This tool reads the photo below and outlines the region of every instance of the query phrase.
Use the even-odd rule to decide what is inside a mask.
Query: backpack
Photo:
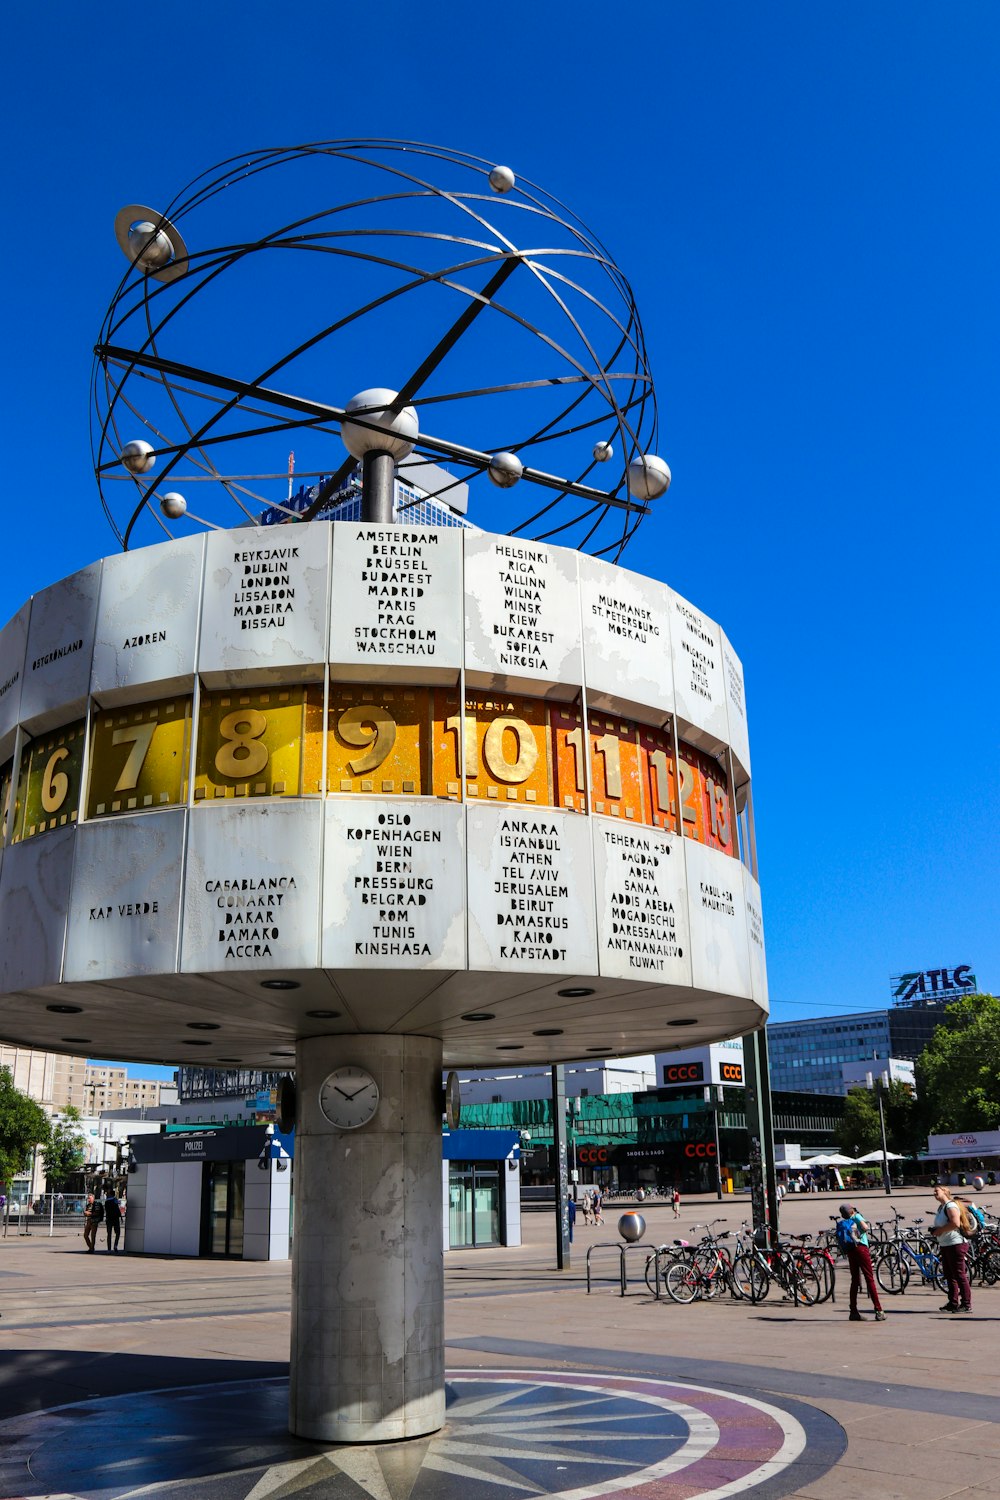
[[[839,1249],[845,1251],[850,1246],[858,1243],[858,1232],[856,1220],[852,1217],[839,1219],[836,1225],[836,1238]]]
[[[91,1209],[91,1219],[98,1223],[102,1222],[104,1217],[104,1210],[103,1205],[100,1200],[95,1199]]]
[[[959,1204],[960,1216],[959,1230],[964,1240],[970,1240],[977,1235],[983,1221],[981,1211],[963,1203]]]

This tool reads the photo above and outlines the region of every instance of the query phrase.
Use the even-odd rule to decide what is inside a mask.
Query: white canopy
[[[855,1159],[836,1153],[818,1155],[803,1161],[802,1166],[809,1169],[814,1166],[825,1167],[837,1167],[857,1164]]]
[[[861,1156],[856,1159],[859,1164],[878,1162],[882,1161],[883,1157],[883,1153],[880,1149],[872,1151]],[[890,1160],[899,1160],[903,1159],[902,1155],[888,1150],[884,1155]]]

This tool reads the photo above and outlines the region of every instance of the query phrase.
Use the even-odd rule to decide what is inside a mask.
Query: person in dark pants
[[[933,1192],[939,1208],[929,1232],[936,1238],[943,1271],[947,1280],[948,1299],[940,1310],[951,1313],[971,1313],[971,1286],[966,1264],[968,1245],[962,1231],[962,1208],[945,1186],[936,1186]],[[965,1227],[968,1227],[967,1210]]]
[[[863,1275],[875,1313],[876,1321],[884,1321],[886,1316],[881,1305],[870,1254],[867,1223],[852,1204],[840,1204],[841,1224],[838,1228],[838,1239],[846,1253],[851,1272],[851,1280],[849,1298],[849,1321],[861,1321],[865,1320],[858,1307],[860,1284]]]
[[[113,1188],[109,1186],[106,1190],[104,1208],[104,1215],[107,1232],[107,1245],[108,1253],[118,1252],[121,1232],[122,1217],[120,1204]],[[115,1240],[112,1247],[112,1236]]]
[[[87,1251],[93,1254],[99,1224],[103,1218],[103,1205],[93,1192],[87,1195],[86,1205],[84,1211],[84,1224],[83,1235]]]
[[[571,1195],[568,1199],[568,1238],[571,1245],[573,1241],[575,1225],[577,1213],[577,1206],[575,1201]]]

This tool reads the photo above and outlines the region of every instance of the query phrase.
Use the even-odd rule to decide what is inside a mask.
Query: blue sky
[[[568,202],[610,247],[636,291],[658,390],[662,453],[673,469],[674,486],[623,561],[666,580],[722,623],[746,668],[769,973],[774,1019],[885,1004],[891,973],[970,962],[985,989],[1000,984],[996,621],[999,295],[996,267],[1000,11],[992,4],[696,4],[508,6],[498,13],[445,4],[428,13],[392,0],[352,16],[333,6],[191,5],[181,0],[167,12],[130,7],[15,7],[5,26],[10,64],[0,105],[7,150],[2,214],[7,358],[1,368],[8,562],[0,578],[0,616],[7,618],[30,592],[113,549],[91,474],[88,426],[90,351],[123,265],[111,231],[116,208],[128,201],[166,202],[194,173],[242,149],[349,135],[418,137],[506,162]]]

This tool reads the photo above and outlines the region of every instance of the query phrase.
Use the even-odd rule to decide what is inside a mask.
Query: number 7
[[[135,789],[156,728],[156,722],[116,729],[113,733],[112,740],[113,745],[132,744],[132,748],[126,760],[120,776],[114,789],[116,793]]]

